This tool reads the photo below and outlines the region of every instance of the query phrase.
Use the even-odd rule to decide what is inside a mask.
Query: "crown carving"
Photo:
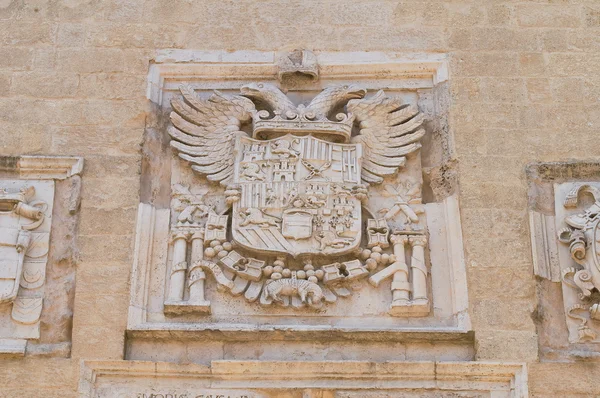
[[[297,136],[310,135],[332,142],[349,143],[351,136],[355,117],[345,108],[350,100],[363,98],[367,91],[363,88],[352,84],[328,87],[314,97],[308,105],[296,105],[277,87],[269,84],[257,83],[251,83],[241,87],[240,91],[242,96],[251,99],[259,109],[252,111],[253,125],[253,139],[269,139],[288,134],[299,135]]]
[[[302,135],[306,135],[311,134],[316,137],[326,138],[330,141],[345,143],[350,141],[352,129],[354,121],[354,116],[350,113],[339,113],[335,115],[336,122],[331,120],[322,114],[320,115],[300,104],[295,110],[288,110],[284,113],[272,114],[265,110],[258,111],[253,114],[253,138],[258,139],[268,139],[287,134]]]

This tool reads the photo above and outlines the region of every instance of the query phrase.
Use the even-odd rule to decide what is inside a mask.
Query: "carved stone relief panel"
[[[598,232],[600,205],[600,164],[588,162],[557,162],[532,164],[527,169],[530,185],[530,225],[535,275],[539,276],[537,281],[539,302],[536,320],[538,329],[541,358],[548,360],[560,360],[578,358],[584,350],[589,358],[599,356],[597,344],[600,340],[600,276],[600,262],[598,254],[599,236]]]
[[[13,330],[22,325],[36,324],[41,314],[43,295],[42,289],[45,279],[45,272],[48,254],[54,187],[53,181],[17,181],[5,180],[0,182],[0,273],[0,303],[12,304],[11,317]],[[21,327],[24,337],[39,337],[39,331],[31,327],[27,332]],[[10,323],[3,323],[2,327],[8,327]]]
[[[365,279],[376,288],[387,279],[391,280],[392,299],[389,314],[394,315],[426,315],[430,312],[429,271],[425,259],[427,239],[425,210],[422,204],[420,167],[417,153],[425,130],[422,126],[423,116],[417,109],[398,98],[387,97],[382,90],[367,98],[367,90],[355,85],[333,86],[322,91],[306,106],[296,105],[276,86],[264,83],[241,86],[240,95],[229,96],[216,92],[206,100],[200,99],[189,86],[181,87],[182,99],[173,99],[170,131],[172,146],[197,174],[220,184],[222,188],[199,183],[197,178],[174,180],[171,269],[167,311],[196,310],[211,312],[204,294],[204,281],[208,272],[223,290],[264,306],[278,305],[295,309],[321,309],[358,290]],[[215,199],[212,203],[190,193],[189,186],[204,185]],[[244,121],[251,123],[249,135],[239,129]],[[327,116],[339,109],[333,121]],[[359,131],[351,138],[354,124]],[[258,103],[265,104],[262,110],[255,108]],[[188,245],[190,253],[189,268],[187,261]],[[185,301],[186,283],[189,291]]]
[[[81,160],[77,158],[13,157],[14,163],[8,162],[3,163],[11,166],[4,169],[6,179],[0,179],[0,353],[6,355],[24,355],[27,341],[48,343],[43,350],[63,355],[68,352],[67,342],[61,338],[63,332],[47,326],[48,335],[41,339],[41,320],[47,286],[48,263],[50,258],[51,231],[53,227],[53,218],[56,213],[55,204],[55,193],[57,182],[70,177],[77,180],[78,185]],[[70,183],[65,194],[63,184],[61,184],[61,199],[66,194],[69,201],[78,201],[79,190]],[[71,207],[76,212],[78,206],[74,203],[60,203],[58,214],[66,207]],[[53,304],[54,310],[61,311],[61,299],[54,296]],[[32,346],[28,350],[34,354],[36,349]],[[53,291],[57,287],[51,286],[49,290]],[[69,308],[63,308],[62,311],[68,312]],[[63,285],[61,289],[66,290],[67,285]],[[52,286],[55,281],[52,275]]]
[[[556,225],[557,237],[560,243],[559,248],[560,273],[567,325],[569,332],[569,339],[570,343],[593,342],[600,342],[600,204],[600,183],[563,183],[555,186],[556,196]]]
[[[367,324],[378,330],[441,329],[461,334],[469,330],[458,204],[452,192],[442,193],[424,181],[423,145],[427,147],[427,170],[431,170],[432,146],[437,145],[436,124],[443,120],[445,59],[430,59],[422,64],[379,54],[378,58],[342,57],[343,63],[331,53],[300,53],[286,57],[258,54],[219,55],[214,62],[159,64],[151,67],[149,96],[159,107],[147,131],[162,142],[154,165],[148,167],[148,181],[161,179],[140,209],[128,334],[131,341],[167,330],[204,333],[207,329],[230,330],[261,325],[296,328],[305,323],[306,330],[322,328],[365,330]],[[399,69],[395,79],[376,80],[382,69]],[[296,72],[311,78],[293,80]]]

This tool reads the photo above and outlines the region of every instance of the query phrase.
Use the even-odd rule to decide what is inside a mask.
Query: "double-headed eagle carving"
[[[383,182],[384,177],[393,175],[406,163],[406,156],[420,148],[419,141],[426,132],[422,126],[423,116],[414,105],[405,105],[400,98],[387,97],[382,90],[370,97],[366,97],[366,90],[355,85],[340,85],[325,89],[306,106],[297,106],[278,88],[269,84],[251,83],[240,88],[241,95],[229,96],[215,90],[208,100],[201,100],[189,85],[179,88],[184,98],[171,100],[173,111],[170,116],[173,125],[168,129],[172,139],[171,144],[179,153],[180,157],[190,162],[192,169],[212,181],[227,185],[231,184],[234,171],[234,146],[236,135],[247,135],[242,126],[251,122],[257,115],[287,118],[292,118],[301,113],[311,120],[339,121],[344,118],[354,118],[354,132],[350,142],[363,144],[362,175],[363,182],[377,184]]]

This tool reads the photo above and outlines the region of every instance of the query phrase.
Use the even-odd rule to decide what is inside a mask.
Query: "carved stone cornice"
[[[175,92],[181,83],[181,77],[185,75],[194,88],[216,89],[213,81],[226,81],[230,88],[238,88],[245,83],[266,80],[277,81],[280,70],[278,52],[244,51],[200,51],[175,49],[159,51],[154,58],[154,62],[150,67],[148,77],[147,98],[161,106],[163,102],[163,92]],[[419,54],[368,52],[357,52],[347,53],[314,51],[319,67],[319,82],[326,83],[345,82],[350,75],[354,79],[365,79],[382,84],[371,88],[375,89],[386,88],[390,90],[400,88],[430,88],[448,79],[448,63],[447,56],[443,54]],[[381,76],[394,76],[390,79],[382,79]]]
[[[97,391],[104,390],[116,380],[127,378],[129,387],[121,391],[131,395],[144,391],[144,387],[150,378],[154,389],[164,390],[174,380],[186,380],[189,395],[205,394],[209,396],[227,391],[238,396],[253,396],[266,388],[282,395],[291,391],[304,390],[304,396],[310,398],[320,396],[322,390],[364,391],[378,389],[396,395],[405,392],[414,392],[415,386],[422,386],[428,390],[444,396],[472,392],[476,394],[486,393],[511,398],[526,398],[528,394],[526,365],[521,363],[460,362],[408,361],[394,361],[382,363],[362,361],[253,361],[216,360],[207,365],[136,361],[85,361],[82,365],[82,377],[78,392],[84,397],[96,396]]]
[[[21,156],[0,156],[0,173],[8,173],[13,174],[20,179],[51,179],[62,180],[76,175],[80,175],[83,169],[83,157],[45,156],[23,155]]]

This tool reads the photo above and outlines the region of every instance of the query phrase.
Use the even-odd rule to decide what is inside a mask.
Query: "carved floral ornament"
[[[206,272],[213,276],[220,289],[266,306],[275,304],[297,308],[320,308],[326,303],[332,303],[360,288],[364,279],[376,287],[389,277],[392,291],[391,315],[419,314],[426,315],[429,311],[425,249],[427,242],[420,182],[402,172],[422,147],[419,142],[424,135],[423,116],[415,106],[404,104],[401,99],[387,97],[382,90],[368,97],[366,89],[353,85],[340,85],[325,89],[306,105],[295,105],[279,88],[268,84],[252,83],[242,87],[239,95],[229,96],[215,91],[208,100],[200,99],[188,85],[180,88],[183,99],[173,99],[170,128],[171,145],[196,173],[222,186],[219,194],[226,206],[219,210],[181,184],[173,186],[172,259],[167,305],[186,303],[197,311],[210,312],[210,304],[203,295]],[[379,208],[368,198],[375,188],[390,206]]]

